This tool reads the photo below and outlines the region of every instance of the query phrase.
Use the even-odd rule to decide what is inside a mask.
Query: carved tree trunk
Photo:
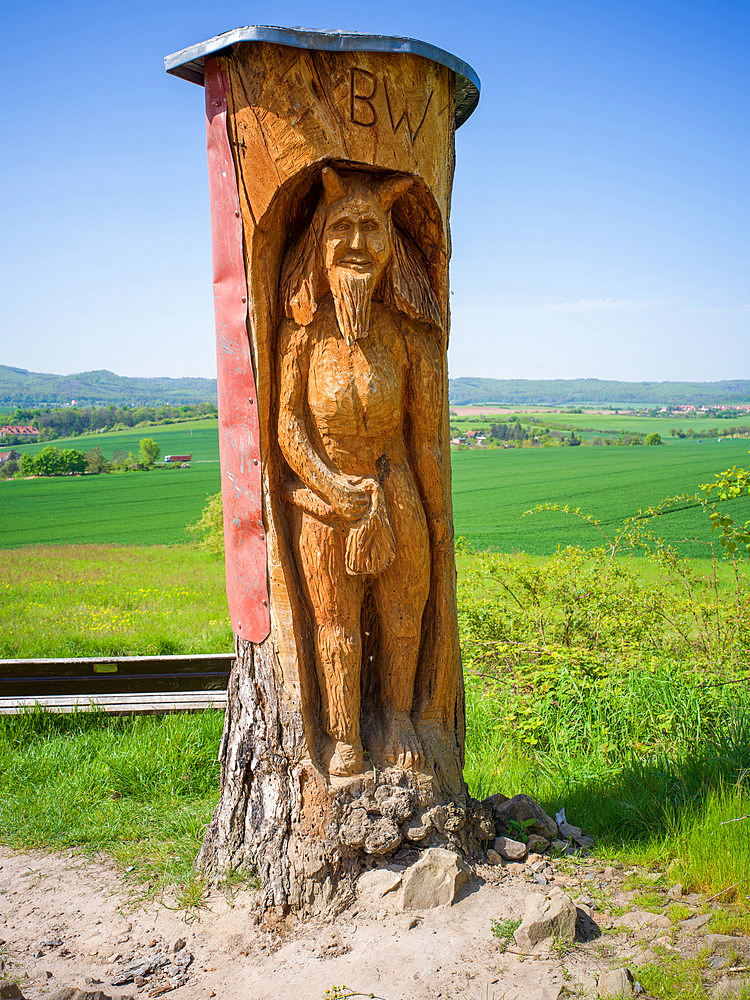
[[[367,858],[437,843],[468,851],[478,831],[463,779],[464,704],[457,630],[450,482],[447,377],[449,210],[452,179],[456,76],[446,65],[404,52],[330,52],[256,42],[239,44],[205,61],[217,311],[220,419],[228,591],[237,647],[221,748],[221,797],[197,862],[207,871],[257,870],[263,882],[267,908],[321,910],[345,904],[353,879]],[[325,626],[313,593],[318,584],[300,562],[303,547],[320,527],[320,578],[330,587],[335,551],[350,530],[333,486],[352,470],[336,460],[343,446],[325,422],[330,416],[310,388],[326,359],[310,360],[311,343],[341,343],[324,274],[300,279],[306,239],[316,254],[328,206],[349,203],[322,188],[326,166],[327,187],[357,190],[354,225],[371,210],[386,234],[385,269],[371,309],[384,333],[353,345],[365,373],[330,374],[330,400],[360,398],[380,375],[367,353],[391,343],[408,347],[392,393],[396,445],[386,445],[378,471],[367,469],[373,497],[380,487],[398,524],[393,453],[401,455],[401,478],[418,498],[428,530],[428,597],[404,613],[418,623],[416,676],[405,721],[394,731],[382,683],[385,642],[375,592],[379,569],[350,569],[362,583],[343,580],[355,595],[353,637],[363,647],[354,674],[350,652],[347,679],[362,677],[349,697],[369,760],[362,768],[345,762],[357,753],[336,734],[325,705],[331,693],[323,676],[335,676],[341,644],[326,659]],[[240,224],[243,256],[242,337],[232,340],[229,314],[238,310],[237,277],[226,263],[233,217]],[[387,734],[396,731],[395,746],[411,726],[422,754],[417,767],[390,753]],[[312,363],[296,409],[285,399],[285,378],[294,389]],[[380,403],[363,400],[354,437]],[[393,176],[409,178],[387,189],[383,185]],[[395,529],[396,566],[403,540]],[[322,481],[308,470],[322,461]],[[352,754],[334,766],[343,745]]]

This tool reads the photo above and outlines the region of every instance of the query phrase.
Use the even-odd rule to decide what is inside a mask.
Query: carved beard
[[[358,274],[341,267],[332,267],[329,276],[329,281],[339,328],[348,346],[355,341],[368,335],[371,315],[371,304],[377,276],[372,274]]]

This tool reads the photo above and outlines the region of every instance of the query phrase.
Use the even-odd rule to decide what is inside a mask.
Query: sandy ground
[[[217,997],[227,1000],[323,1000],[326,989],[336,984],[389,1000],[530,1000],[540,987],[564,988],[563,996],[594,996],[597,973],[637,958],[660,931],[652,930],[636,942],[632,934],[602,937],[563,954],[522,955],[510,950],[503,952],[492,932],[493,920],[520,917],[527,892],[539,890],[529,870],[512,874],[497,868],[482,868],[453,906],[410,913],[397,912],[397,893],[374,899],[363,895],[334,922],[304,921],[271,932],[260,928],[256,894],[244,890],[232,896],[216,892],[207,901],[209,907],[195,914],[171,908],[169,899],[137,906],[123,878],[107,860],[96,861],[69,854],[23,853],[0,848],[0,954],[6,966],[0,974],[19,983],[27,1000],[44,997],[62,987],[100,989],[110,997],[175,996],[175,1000],[194,1000]],[[112,985],[118,973],[133,960],[159,954],[173,955],[183,945],[193,957],[184,985],[171,990],[165,970],[146,976],[141,984]],[[620,890],[621,875],[592,862],[580,871],[555,876],[573,898],[607,889],[611,902],[627,903],[628,895]],[[608,916],[594,912],[605,928]]]

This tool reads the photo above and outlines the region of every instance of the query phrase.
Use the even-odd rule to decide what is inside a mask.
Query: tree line
[[[54,477],[59,476],[149,470],[153,468],[160,454],[160,446],[152,438],[144,438],[140,440],[138,457],[131,451],[126,457],[108,461],[98,446],[85,452],[75,449],[60,449],[52,445],[48,445],[35,454],[28,453],[20,454],[12,450],[9,459],[0,468],[0,478]],[[180,463],[175,464],[168,467],[178,467]]]
[[[144,425],[168,424],[196,418],[217,415],[217,406],[209,401],[198,404],[182,404],[178,406],[140,406],[70,407],[40,408],[20,407],[4,422],[11,425],[32,424],[39,429],[39,440],[44,441],[72,437],[94,432],[124,429]],[[10,439],[6,436],[4,442],[8,444],[25,443],[26,439]]]

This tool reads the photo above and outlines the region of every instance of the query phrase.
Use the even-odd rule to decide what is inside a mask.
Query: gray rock
[[[382,815],[394,820],[399,823],[407,819],[412,814],[411,803],[411,793],[408,789],[397,786],[381,785],[376,788],[374,797]]]
[[[718,998],[738,998],[743,995],[743,991],[747,985],[747,980],[743,980],[739,978],[724,978],[718,982],[712,995]]]
[[[493,812],[509,800],[508,797],[500,793],[496,793],[482,800],[482,805],[489,807]]]
[[[730,962],[728,956],[718,955],[712,955],[707,959],[707,963],[712,969],[720,970],[729,967]]]
[[[59,990],[49,996],[46,1000],[131,1000],[131,998],[120,995],[113,997],[99,990],[83,990],[75,988],[67,987]]]
[[[179,971],[184,972],[192,963],[194,959],[192,954],[185,947],[175,954],[172,960],[173,965],[177,967]]]
[[[502,858],[508,861],[520,861],[527,856],[527,847],[524,843],[506,836],[501,836],[494,839],[492,847]]]
[[[583,942],[588,942],[601,937],[601,929],[594,919],[592,913],[580,907],[576,907],[576,940]]]
[[[2,982],[0,985],[0,997],[3,1000],[25,1000],[25,997],[17,983],[13,982]]]
[[[429,848],[418,861],[404,872],[400,901],[400,909],[406,911],[432,908],[438,906],[447,906],[453,903],[460,888],[471,880],[471,874],[462,860],[453,852],[443,848]]]
[[[367,853],[374,855],[382,855],[390,853],[398,848],[402,839],[400,831],[393,820],[386,817],[384,817],[372,823],[365,839],[364,846]]]
[[[590,836],[583,834],[581,828],[574,826],[567,821],[564,808],[554,815],[560,837],[572,842],[579,847],[583,848],[587,848],[593,845],[594,841]]]
[[[366,809],[361,806],[356,806],[351,811],[346,821],[342,826],[339,832],[340,840],[348,846],[354,848],[363,846],[370,831],[371,826]]]
[[[112,985],[123,985],[130,982],[142,983],[148,976],[171,963],[168,956],[161,953],[156,953],[148,957],[140,957],[119,972],[112,980]]]
[[[550,845],[550,849],[558,853],[564,853],[567,847],[567,843],[563,840],[558,839],[556,838],[551,841]]]
[[[678,883],[670,887],[667,891],[667,897],[671,899],[681,899],[683,895],[683,885]]]
[[[537,893],[530,893],[525,899],[522,923],[515,932],[514,936],[517,946],[528,951],[541,941],[552,938],[562,941],[572,941],[575,935],[576,919],[576,909],[569,896],[562,892],[558,887],[554,887],[547,896]]]
[[[401,873],[385,869],[373,869],[362,874],[359,879],[357,885],[358,893],[366,896],[372,900],[378,900],[401,885],[402,879]]]
[[[530,854],[535,853],[541,854],[542,853],[549,849],[550,845],[549,839],[533,832],[528,837],[527,847]]]
[[[556,838],[558,833],[557,824],[542,808],[537,802],[527,795],[519,794],[497,806],[493,806],[498,834],[505,835],[512,834],[514,830],[511,821],[520,824],[527,835],[536,834],[549,840]]]
[[[635,979],[628,968],[620,968],[609,972],[602,973],[599,978],[598,989],[598,996],[604,998],[624,998],[634,995]]]
[[[711,918],[711,914],[702,914],[679,921],[679,925],[683,930],[690,931],[695,931],[700,929],[710,922]]]
[[[703,943],[711,952],[719,951],[726,952],[731,948],[736,948],[739,950],[738,946],[743,942],[747,942],[748,938],[737,938],[730,935],[709,933],[704,936]]]
[[[671,927],[671,920],[666,916],[642,910],[635,910],[624,914],[616,918],[612,922],[612,926],[635,930],[644,927],[664,928]]]

